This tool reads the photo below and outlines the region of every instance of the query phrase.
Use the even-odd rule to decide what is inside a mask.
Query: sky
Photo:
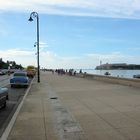
[[[39,45],[40,53],[40,68],[52,68],[54,69],[59,68],[70,69],[68,68],[81,69],[93,69],[102,62],[102,64],[107,63],[117,63],[140,64],[139,59],[140,61],[140,1],[138,0],[76,0],[30,0],[0,0],[0,57],[5,61],[9,60],[12,61],[16,61],[17,64],[20,64],[25,67],[29,65],[37,66],[37,54],[36,56],[37,49],[34,45],[37,39],[36,24],[37,26],[36,17],[32,23],[28,21],[30,14],[34,11],[38,13],[39,19],[39,37],[40,41]]]

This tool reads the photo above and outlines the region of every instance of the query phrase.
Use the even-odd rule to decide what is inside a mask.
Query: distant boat
[[[140,74],[136,74],[138,75],[133,75],[133,78],[140,78]]]
[[[112,75],[108,72],[105,72],[104,75]]]

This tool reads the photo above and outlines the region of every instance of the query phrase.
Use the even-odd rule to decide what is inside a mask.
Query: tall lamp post
[[[37,71],[37,80],[39,84],[40,80],[40,71],[39,58],[39,16],[37,12],[32,12],[30,15],[29,21],[32,22],[34,17],[35,18],[37,19],[37,68],[38,66]]]

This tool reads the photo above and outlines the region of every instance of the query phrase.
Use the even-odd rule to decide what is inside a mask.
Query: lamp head
[[[28,21],[32,22],[33,21],[33,17],[32,19],[31,15]]]

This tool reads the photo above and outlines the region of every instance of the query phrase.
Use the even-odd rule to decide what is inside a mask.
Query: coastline
[[[109,82],[110,83],[123,85],[127,86],[138,87],[140,88],[140,79],[132,78],[134,79],[130,78],[118,77],[110,76],[98,75],[92,74],[85,73],[81,74],[77,74],[77,78],[78,77],[84,78],[92,80],[97,80],[105,82]]]
[[[140,74],[140,70],[102,70],[88,69],[82,69],[83,73],[85,72],[89,74],[104,75],[106,71],[107,72],[108,72],[112,75],[110,76],[118,77],[127,78],[131,78],[132,80],[134,74],[135,75]]]

